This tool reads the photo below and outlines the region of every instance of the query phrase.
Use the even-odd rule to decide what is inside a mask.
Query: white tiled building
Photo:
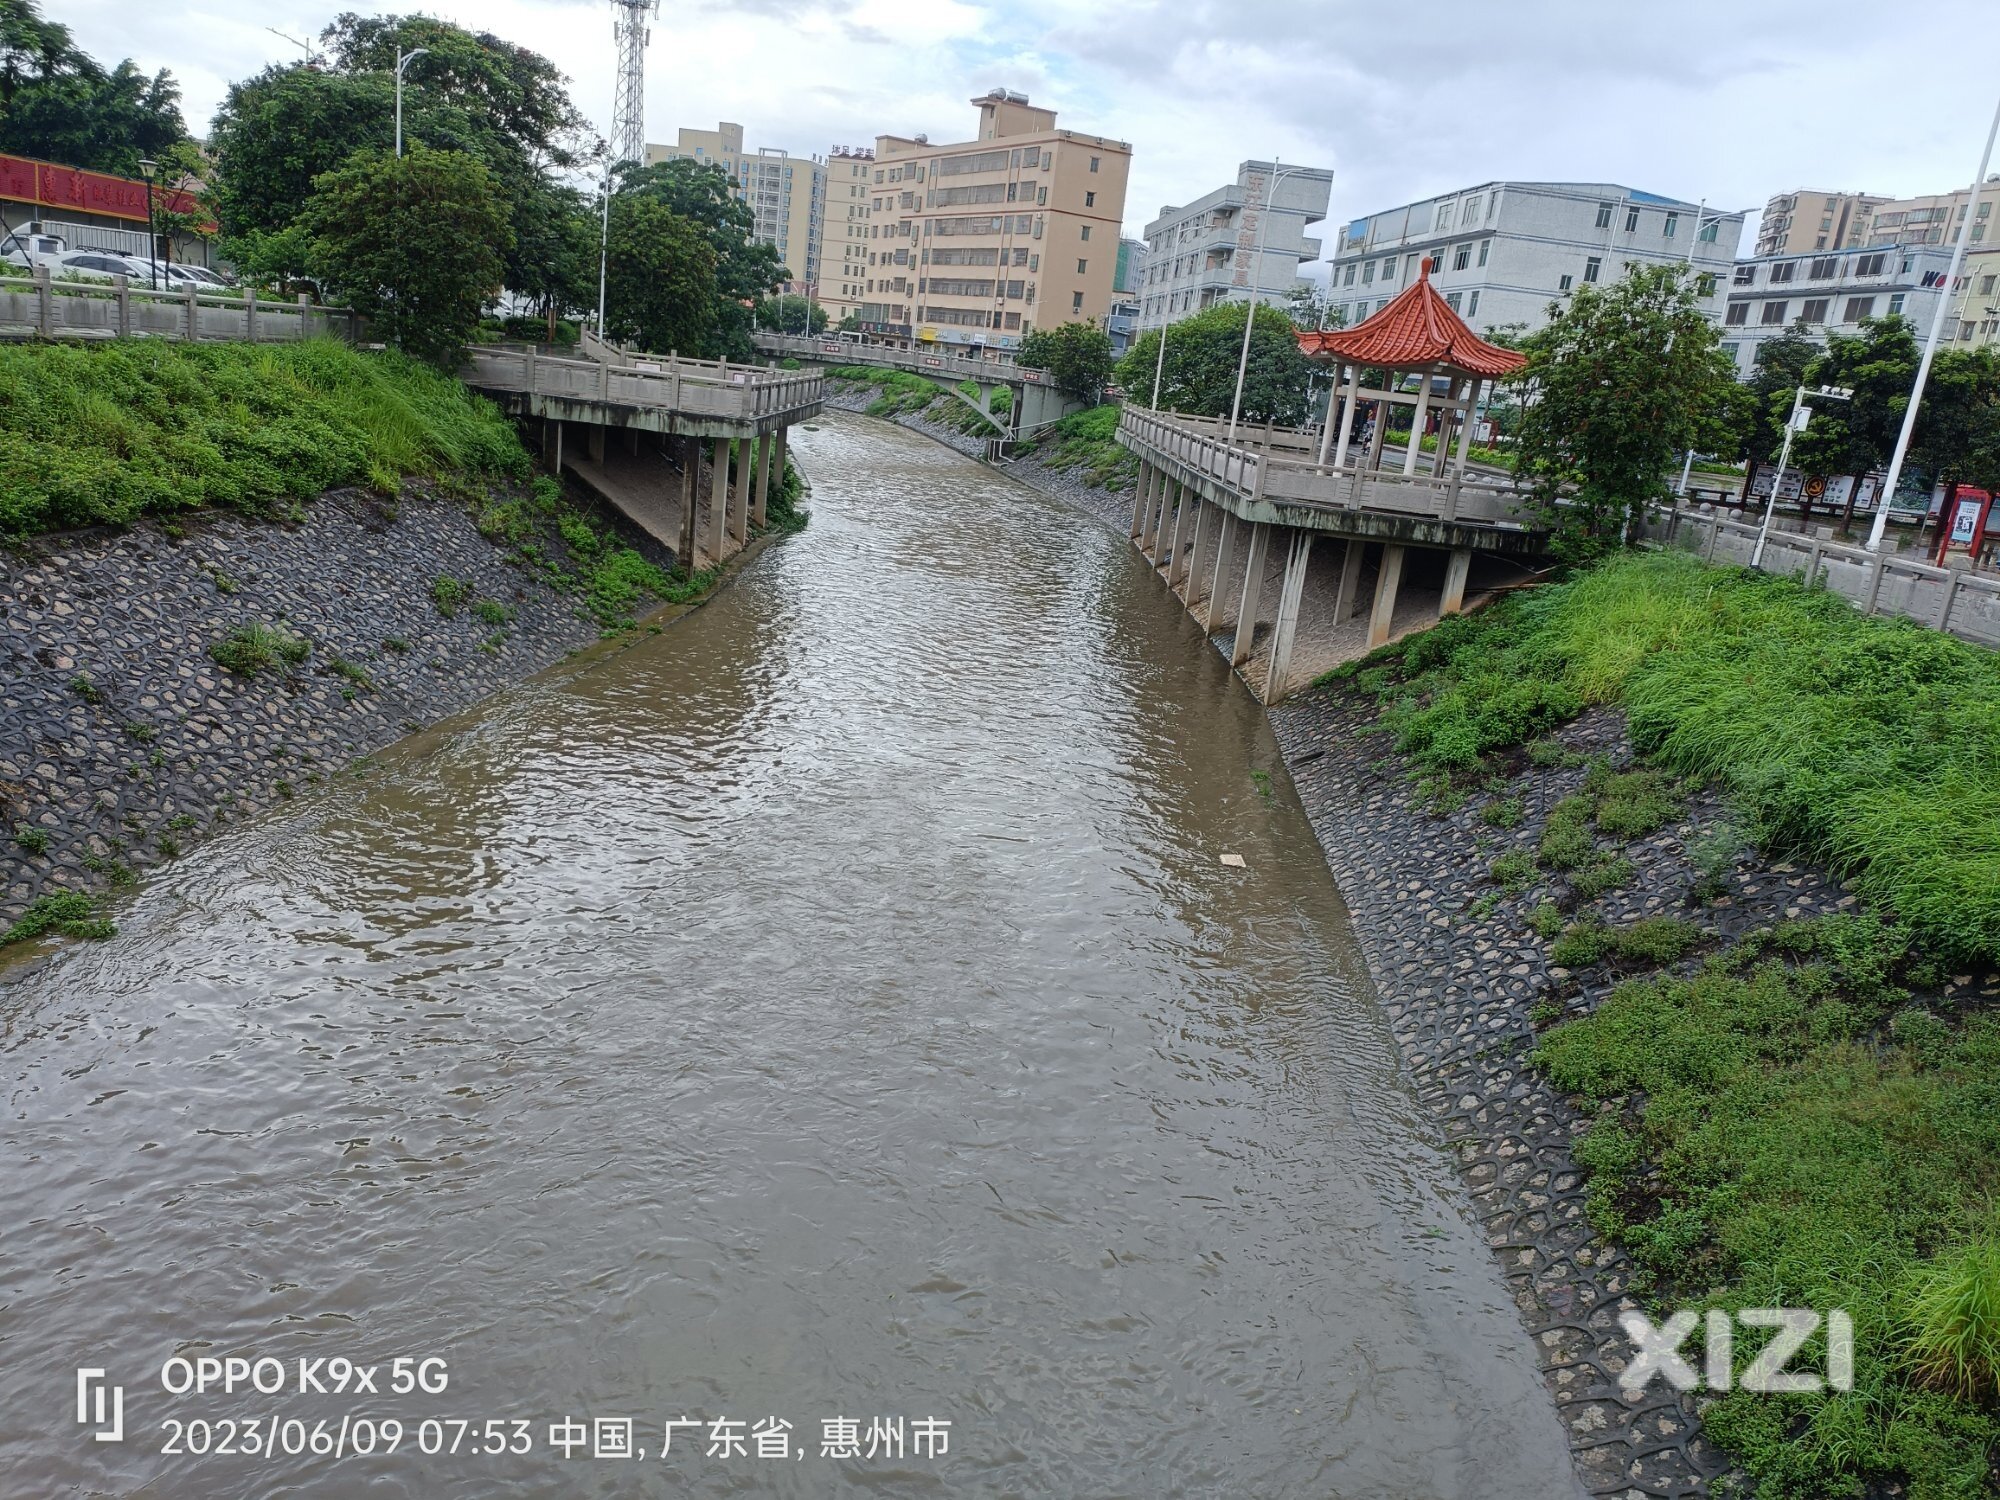
[[[1478,331],[1519,323],[1531,331],[1546,322],[1549,305],[1579,285],[1616,281],[1626,263],[1691,263],[1703,278],[1704,304],[1720,321],[1744,215],[1704,213],[1697,204],[1609,184],[1489,182],[1353,220],[1338,237],[1328,295],[1332,320],[1349,326],[1378,310],[1415,279],[1423,256],[1435,260],[1432,279],[1449,304]]]
[[[1242,162],[1237,180],[1185,206],[1165,206],[1145,230],[1147,250],[1140,293],[1140,329],[1158,327],[1222,301],[1254,299],[1282,306],[1299,281],[1299,265],[1319,259],[1322,241],[1305,235],[1305,227],[1326,217],[1333,175],[1330,169],[1289,167],[1261,161]],[[1271,198],[1270,223],[1263,225],[1267,195]],[[1261,262],[1257,254],[1260,226],[1264,242]],[[1272,187],[1271,173],[1281,173]]]
[[[1945,285],[1952,252],[1951,245],[1896,245],[1818,254],[1784,254],[1746,259],[1735,265],[1727,291],[1727,306],[1723,321],[1723,347],[1736,360],[1739,376],[1752,372],[1758,345],[1804,321],[1809,336],[1822,340],[1829,329],[1853,335],[1862,319],[1899,314],[1912,321],[1920,337],[1928,332]]]

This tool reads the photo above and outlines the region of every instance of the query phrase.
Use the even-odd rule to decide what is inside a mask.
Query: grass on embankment
[[[1576,1145],[1594,1228],[1630,1251],[1655,1310],[1788,1306],[1848,1311],[1855,1332],[1854,1390],[1770,1395],[1731,1390],[1705,1409],[1708,1432],[1747,1467],[1765,1500],[1823,1500],[1901,1481],[1912,1500],[1991,1496],[1990,1458],[2000,1444],[2000,1014],[1972,999],[1943,999],[1943,981],[1957,965],[1991,967],[2000,951],[2000,658],[1911,624],[1867,619],[1824,591],[1659,553],[1624,557],[1401,642],[1340,673],[1384,700],[1383,726],[1432,782],[1466,788],[1501,770],[1502,753],[1526,742],[1533,764],[1563,763],[1547,733],[1594,702],[1622,705],[1643,766],[1621,774],[1602,766],[1546,818],[1538,852],[1493,879],[1516,892],[1537,879],[1531,866],[1584,872],[1623,861],[1597,841],[1663,827],[1686,779],[1717,783],[1750,833],[1771,851],[1806,855],[1851,878],[1870,905],[1862,913],[1783,923],[1712,952],[1712,935],[1676,917],[1611,928],[1587,909],[1572,923],[1546,904],[1529,920],[1557,964],[1625,976],[1595,1008],[1546,1031],[1533,1061],[1555,1084],[1596,1107],[1597,1120]],[[1520,822],[1519,798],[1487,809],[1496,827]],[[1825,1369],[1823,1342],[1816,1337],[1793,1368]],[[1592,903],[1602,890],[1571,881],[1571,898]],[[1739,1339],[1738,1374],[1762,1341]],[[1565,1007],[1548,1004],[1536,1024],[1559,1020]]]
[[[80,346],[33,344],[0,345],[0,536],[23,536],[212,507],[275,515],[332,486],[361,483],[392,492],[406,476],[446,480],[526,476],[528,461],[506,417],[446,375],[392,353],[361,353],[333,340],[281,345],[207,344],[125,341]]]

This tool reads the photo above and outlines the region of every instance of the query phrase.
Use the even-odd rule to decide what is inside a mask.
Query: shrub
[[[46,829],[26,824],[16,825],[13,837],[14,843],[26,852],[33,855],[45,854],[51,845],[51,836]]]
[[[52,931],[75,938],[92,939],[108,938],[116,932],[113,923],[96,917],[94,901],[80,892],[59,891],[41,895],[32,900],[19,919],[0,934],[0,947],[31,939]]]
[[[1546,819],[1538,850],[1540,861],[1552,869],[1573,870],[1583,865],[1590,859],[1595,847],[1589,824],[1591,805],[1589,797],[1579,794],[1564,799],[1551,810]]]
[[[1525,816],[1523,800],[1518,796],[1511,796],[1504,799],[1497,799],[1486,806],[1481,815],[1485,822],[1496,827],[1510,829],[1519,825]]]
[[[2000,1241],[1987,1234],[1974,1238],[1911,1270],[1905,1283],[1902,1323],[1906,1357],[1919,1383],[1961,1398],[1991,1404],[2000,1401]]]
[[[430,596],[439,613],[447,619],[455,618],[459,610],[471,597],[472,591],[468,585],[448,575],[439,575],[431,585]]]
[[[1515,850],[1495,860],[1491,868],[1491,879],[1514,894],[1525,888],[1533,881],[1536,871],[1534,858],[1527,850]]]
[[[311,652],[311,641],[283,624],[269,625],[254,620],[237,625],[225,636],[210,644],[209,655],[223,668],[239,676],[251,678],[278,667],[294,667],[302,663]]]

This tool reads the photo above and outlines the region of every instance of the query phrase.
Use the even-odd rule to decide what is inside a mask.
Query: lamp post
[[[415,48],[405,54],[399,47],[395,72],[395,157],[400,158],[403,153],[403,90],[406,66],[417,57],[428,54],[429,48]]]
[[[160,164],[150,158],[142,158],[138,164],[146,189],[149,246],[148,262],[151,290],[158,291],[158,236],[155,225],[153,178]]]
[[[1733,213],[1720,211],[1712,215],[1705,212],[1705,198],[1699,201],[1697,211],[1689,238],[1689,245],[1685,265],[1691,270],[1695,261],[1696,247],[1700,241],[1705,222],[1718,224],[1726,218],[1749,213],[1747,209]],[[1675,491],[1676,498],[1684,497],[1691,477],[1693,451],[1691,447],[1686,452],[1683,471]]]
[[[1803,404],[1808,390],[1801,384],[1797,389],[1793,407],[1787,420],[1778,465],[1773,478],[1771,492],[1750,563],[1753,570],[1760,565],[1783,478],[1789,464],[1789,455],[1795,435],[1807,426],[1812,410]],[[1850,400],[1853,394],[1852,389],[1821,385],[1815,393],[1820,398],[1834,400]]]
[[[1931,326],[1880,495],[1867,544],[1870,551],[1879,551],[1883,542],[1889,510],[1913,434],[1917,414],[1956,281],[1966,251],[1970,230],[1976,217],[1981,189],[1984,185],[1996,134],[2000,132],[2000,103],[1996,109],[1955,244]]]
[[[1156,358],[1156,368],[1152,394],[1151,409],[1157,414],[1159,397],[1163,375],[1164,353],[1170,321],[1163,321],[1159,331],[1159,340]]]
[[[1227,441],[1233,442],[1236,435],[1256,307],[1258,289],[1257,280],[1261,273],[1266,230],[1272,213],[1277,183],[1282,179],[1305,169],[1278,169],[1278,161],[1273,158],[1273,171],[1267,182],[1265,210],[1260,220],[1254,263],[1251,270],[1245,332],[1239,358],[1239,367],[1236,378]]]

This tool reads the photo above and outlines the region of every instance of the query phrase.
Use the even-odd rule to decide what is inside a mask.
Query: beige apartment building
[[[1873,194],[1801,190],[1772,197],[1765,206],[1755,250],[1757,256],[1813,253],[1898,245],[1951,244],[1968,210],[1971,188],[1941,194],[1901,198]],[[1989,178],[1970,240],[1976,245],[1985,241],[1996,212],[1993,201],[2000,196],[2000,174]]]
[[[878,195],[873,186],[875,155],[873,148],[834,145],[827,158],[827,187],[821,255],[822,273],[818,290],[819,300],[834,325],[859,312],[868,289],[869,272],[868,259],[872,199]]]
[[[980,110],[976,140],[936,146],[925,137],[877,136],[864,214],[855,221],[866,228],[860,299],[851,307],[864,331],[900,344],[1015,347],[1028,331],[1072,321],[1109,322],[1131,152],[1127,142],[1055,128],[1056,111],[1031,106],[1025,95],[997,89],[971,102]]]
[[[745,150],[743,126],[723,121],[714,131],[680,128],[675,145],[647,145],[647,165],[675,158],[688,158],[722,167],[735,185],[735,195],[750,206],[755,217],[754,238],[777,248],[790,277],[784,290],[809,294],[821,280],[822,242],[829,164],[815,157],[796,157],[781,149]]]

